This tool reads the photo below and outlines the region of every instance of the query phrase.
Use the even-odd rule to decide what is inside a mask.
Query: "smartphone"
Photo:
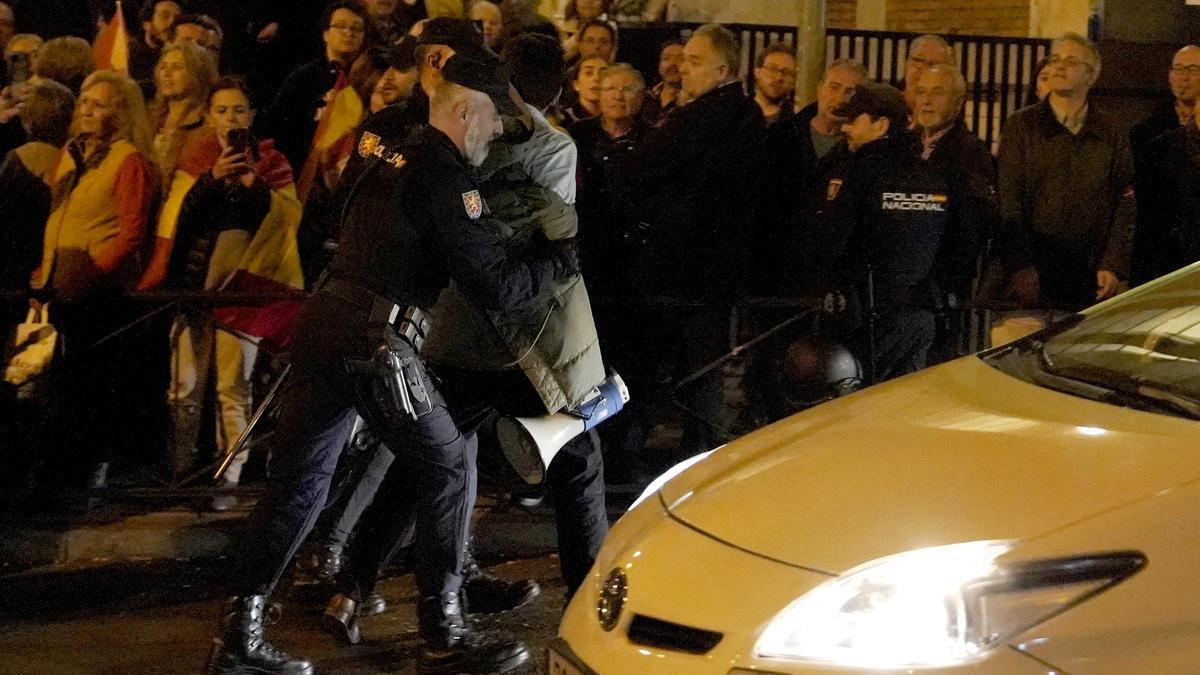
[[[249,128],[230,128],[227,138],[229,147],[233,154],[247,154],[247,161],[255,161],[256,147],[255,139]]]
[[[14,85],[22,84],[28,80],[30,73],[30,54],[17,52],[9,56],[7,65],[9,84]]]

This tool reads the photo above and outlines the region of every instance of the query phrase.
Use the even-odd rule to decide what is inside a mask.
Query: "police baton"
[[[265,413],[290,373],[292,366],[289,362],[274,383],[262,402],[255,411],[254,415],[225,456],[212,478],[217,481],[221,480],[236,455],[240,453],[246,444],[252,432]]]

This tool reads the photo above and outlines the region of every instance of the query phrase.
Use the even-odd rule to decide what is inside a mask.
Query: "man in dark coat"
[[[1025,328],[1010,330],[1003,324],[993,327],[993,341],[1015,339],[1053,318],[1052,312],[1073,312],[1116,294],[1120,280],[1127,277],[1134,216],[1131,159],[1127,133],[1117,121],[1089,101],[1088,94],[1100,71],[1100,55],[1094,45],[1078,35],[1067,34],[1054,42],[1049,66],[1051,92],[1044,102],[1017,111],[1009,118],[999,151],[999,192],[1001,220],[993,246],[1010,279],[1005,297],[1023,310],[1020,316],[1006,317],[1005,321]]]
[[[660,363],[674,365],[677,377],[692,373],[727,351],[728,308],[742,290],[747,232],[759,182],[755,170],[765,122],[757,105],[745,95],[737,77],[740,54],[736,37],[721,26],[709,25],[698,28],[685,47],[685,62],[681,70],[683,90],[694,100],[670,115],[617,170],[619,189],[634,207],[641,228],[629,271],[635,311],[641,309],[646,317],[626,323],[637,332],[630,336],[643,363],[617,369],[645,380],[629,383],[632,401],[654,401],[652,379]],[[679,397],[687,412],[678,454],[689,456],[712,448],[719,442],[715,430],[721,402],[719,375],[715,370],[689,384]],[[691,306],[670,308],[651,307],[645,302],[656,295],[688,300]]]
[[[1168,75],[1172,98],[1161,102],[1148,117],[1131,128],[1130,139],[1134,170],[1134,184],[1137,201],[1138,214],[1131,258],[1131,282],[1134,286],[1156,277],[1155,270],[1163,269],[1158,260],[1162,254],[1172,254],[1158,237],[1163,223],[1153,221],[1151,193],[1170,194],[1161,192],[1150,177],[1155,171],[1151,166],[1157,158],[1151,153],[1152,142],[1163,134],[1191,124],[1196,101],[1200,94],[1200,46],[1187,45],[1175,53]]]
[[[969,315],[965,310],[965,301],[971,295],[981,244],[995,227],[998,217],[995,162],[985,143],[965,126],[960,117],[966,90],[965,81],[959,69],[939,64],[927,68],[915,85],[913,117],[922,142],[922,157],[950,183],[956,206],[955,230],[946,235],[955,242],[954,249],[962,254],[963,260],[953,260],[954,268],[940,270],[940,290],[943,295],[938,314],[938,333],[929,361],[939,362],[965,354],[968,350],[966,343]]]

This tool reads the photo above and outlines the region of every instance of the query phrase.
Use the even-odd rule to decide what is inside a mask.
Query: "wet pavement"
[[[200,673],[224,596],[222,578],[229,566],[227,559],[199,562],[96,563],[51,569],[34,570],[0,577],[0,673],[27,674],[58,673],[132,674],[141,673]],[[378,589],[390,604],[387,613],[362,620],[363,643],[346,647],[320,628],[320,615],[331,592],[329,586],[293,585],[276,595],[285,608],[280,622],[268,629],[268,638],[282,649],[314,660],[317,674],[412,673],[420,644],[416,634],[413,576],[407,574],[383,580]],[[564,602],[564,587],[559,576],[557,556],[542,555],[486,565],[490,572],[507,579],[534,578],[541,586],[542,594],[529,605],[508,614],[480,619],[481,628],[506,631],[524,640],[531,650],[530,661],[514,673],[526,674],[543,672],[545,643],[554,635]]]

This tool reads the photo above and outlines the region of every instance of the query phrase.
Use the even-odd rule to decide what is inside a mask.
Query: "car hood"
[[[661,499],[674,518],[733,546],[790,564],[835,574],[886,555],[924,547],[974,540],[1032,538],[1123,506],[1200,476],[1200,454],[1194,443],[1200,423],[1086,400],[1039,387],[995,370],[976,357],[968,357],[813,408],[730,443],[662,487]]]

